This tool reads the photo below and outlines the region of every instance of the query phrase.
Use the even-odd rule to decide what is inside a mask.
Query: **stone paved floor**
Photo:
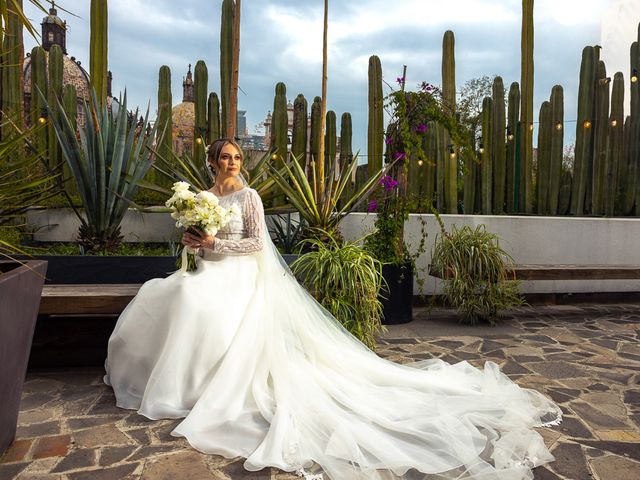
[[[557,459],[554,463],[534,470],[536,480],[566,479],[577,480],[628,480],[640,478],[640,304],[529,307],[513,310],[499,327],[469,327],[458,324],[449,311],[416,309],[414,322],[392,327],[380,343],[379,354],[394,361],[405,362],[437,356],[451,363],[465,360],[479,367],[486,360],[491,360],[520,385],[543,391],[561,405],[566,415],[560,427],[538,429]],[[112,391],[102,384],[100,369],[69,369],[61,371],[29,373],[24,391],[16,441],[0,460],[0,479],[118,480],[123,479],[258,479],[289,480],[297,477],[272,469],[249,473],[243,470],[241,459],[228,460],[218,456],[200,454],[189,447],[186,441],[168,435],[178,420],[150,421],[136,414],[115,408]],[[424,475],[406,475],[417,480]]]

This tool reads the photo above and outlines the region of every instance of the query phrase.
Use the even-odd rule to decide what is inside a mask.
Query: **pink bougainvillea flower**
[[[421,133],[422,133],[426,132],[427,128],[426,124],[421,124],[415,128],[415,131]]]
[[[403,85],[405,80],[405,77],[397,77],[396,81],[397,81],[398,84]]]
[[[391,176],[387,175],[380,180],[380,184],[384,187],[384,189],[388,191],[391,190],[397,186],[398,182],[394,180]]]
[[[429,83],[425,82],[422,82],[421,85],[421,90],[425,92],[430,93],[434,90],[435,87]]]
[[[407,155],[403,152],[395,152],[393,156],[394,160],[401,160],[405,158],[406,156]]]
[[[387,136],[385,139],[385,142],[387,145],[391,145],[393,142],[393,138],[391,136]]]
[[[368,209],[367,207],[368,212],[373,212],[377,210],[377,201],[375,200],[373,200],[368,203]]]

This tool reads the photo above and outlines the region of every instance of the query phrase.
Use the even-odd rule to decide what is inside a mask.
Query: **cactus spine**
[[[368,148],[367,152],[368,156],[368,174],[371,176],[382,167],[383,148],[384,142],[383,109],[382,73],[380,60],[378,56],[374,55],[369,58],[368,75],[369,82],[368,87]]]
[[[482,136],[484,152],[481,155],[481,183],[482,187],[481,200],[481,209],[483,214],[487,215],[492,213],[492,165],[493,153],[492,149],[493,129],[493,101],[491,97],[485,97],[483,101],[482,110]]]
[[[49,72],[49,88],[47,94],[49,105],[57,105],[57,101],[62,101],[63,79],[63,53],[60,45],[52,45],[48,54]],[[61,169],[62,154],[61,149],[56,137],[55,129],[50,121],[48,127],[48,141],[49,167]]]
[[[492,128],[492,145],[493,191],[493,214],[499,214],[504,213],[505,209],[506,158],[505,133],[506,120],[505,115],[505,109],[504,86],[501,76],[495,76],[492,88],[492,100],[493,106],[492,119],[493,123]]]
[[[194,75],[194,114],[195,118],[194,133],[194,159],[200,162],[199,165],[203,165],[205,157],[205,148],[207,125],[208,78],[208,70],[204,61],[200,60],[195,64]]]
[[[286,87],[284,83],[280,82],[276,84],[272,119],[271,140],[271,147],[276,150],[277,160],[276,166],[282,166],[286,160],[287,155],[288,125],[287,105],[286,92]]]
[[[308,103],[303,94],[299,94],[294,101],[293,108],[292,146],[291,150],[293,155],[298,158],[302,165],[306,165],[307,129]]]
[[[520,194],[521,195],[520,210],[529,213],[533,213],[533,183],[532,179],[533,171],[532,159],[533,153],[533,111],[534,79],[534,60],[533,56],[534,42],[533,0],[523,0],[522,5],[521,63],[521,106],[520,153],[522,178]]]
[[[550,176],[551,138],[551,103],[545,100],[541,105],[539,116],[538,143],[537,158],[537,213],[545,215],[549,214],[549,208],[548,204]]]
[[[550,163],[549,194],[548,205],[550,214],[555,215],[559,213],[559,202],[561,185],[564,135],[564,99],[563,88],[559,85],[555,85],[552,89],[550,100],[551,106],[551,128],[550,135],[551,139],[550,154]]]
[[[595,83],[595,52],[593,47],[587,46],[583,50],[580,74],[580,80],[578,98],[578,109],[576,129],[576,141],[571,204],[571,214],[576,215],[582,215],[585,211],[585,199],[590,161],[592,157],[593,136],[591,128],[594,116],[593,102]]]
[[[325,167],[324,171],[328,174],[336,159],[337,137],[336,115],[334,111],[330,110],[326,114],[326,126],[324,143],[325,147]]]
[[[168,66],[164,65],[159,68],[158,99],[158,108],[157,120],[158,124],[157,133],[157,150],[160,157],[169,162],[172,146],[172,103],[171,80],[171,72]],[[159,172],[154,172],[154,168],[148,171],[154,173],[154,178],[158,179],[162,178],[164,184],[168,185],[169,180],[164,178]]]
[[[215,92],[210,92],[208,99],[207,112],[207,121],[208,143],[210,144],[217,139],[222,137],[220,115],[220,104],[218,96]]]
[[[225,133],[229,124],[230,103],[233,63],[233,42],[234,6],[234,0],[222,0],[221,17],[220,44],[220,82],[221,88],[220,92],[221,108],[221,134]]]
[[[516,139],[517,127],[519,119],[520,95],[519,83],[513,82],[510,86],[508,97],[507,134],[506,157],[506,185],[505,189],[506,199],[506,211],[509,213],[515,213],[515,183],[517,179],[515,177],[515,168],[517,152],[516,145]]]
[[[108,49],[108,11],[107,0],[91,0],[90,15],[90,86],[95,92],[100,105],[104,105],[107,94]]]

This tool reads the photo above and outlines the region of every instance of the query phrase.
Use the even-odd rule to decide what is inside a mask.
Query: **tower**
[[[66,21],[61,20],[57,15],[57,11],[55,7],[55,2],[52,0],[48,15],[44,17],[41,24],[42,28],[42,47],[48,52],[52,45],[57,44],[62,48],[64,54],[67,55],[66,44],[66,30],[67,28]]]

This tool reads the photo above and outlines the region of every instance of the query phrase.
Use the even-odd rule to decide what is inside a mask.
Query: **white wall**
[[[442,219],[448,228],[453,224],[474,226],[485,223],[487,230],[500,236],[502,247],[512,255],[516,263],[561,264],[640,264],[640,219],[634,218],[543,217],[529,216],[443,215]],[[178,238],[174,222],[167,214],[143,214],[134,210],[128,210],[122,225],[122,232],[126,241],[163,242]],[[80,223],[70,209],[49,209],[29,212],[27,221],[34,227],[40,227],[34,236],[37,241],[72,241]],[[545,293],[625,291],[640,291],[640,280],[596,280],[592,281],[532,281],[522,282],[522,291],[528,293]],[[417,258],[418,269],[426,269],[429,262],[431,249],[439,229],[433,215],[411,214],[405,229],[407,243],[417,247],[421,230],[420,215],[427,221],[426,253]],[[347,240],[356,240],[372,230],[375,218],[374,214],[352,213],[341,224],[341,231]],[[427,276],[425,283],[425,293],[440,292],[440,280]],[[414,294],[420,293],[417,282],[414,287]]]

